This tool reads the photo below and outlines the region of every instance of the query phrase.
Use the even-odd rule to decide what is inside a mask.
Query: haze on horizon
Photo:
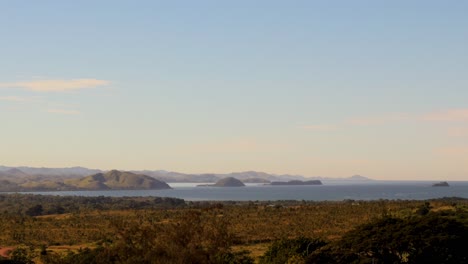
[[[468,6],[468,1],[408,1],[265,1],[67,1],[4,1],[0,3],[0,32],[2,39],[0,54],[0,165],[11,166],[60,167],[84,166],[89,168],[134,170],[161,169],[190,173],[247,171],[252,170],[280,174],[298,174],[308,176],[344,177],[359,174],[375,179],[398,180],[468,180]]]

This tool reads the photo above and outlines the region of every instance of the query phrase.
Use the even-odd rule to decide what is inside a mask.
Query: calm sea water
[[[325,200],[336,201],[348,199],[359,200],[397,199],[406,200],[418,200],[447,197],[459,197],[468,198],[468,181],[460,182],[449,182],[450,187],[432,187],[432,182],[425,182],[421,181],[415,182],[389,182],[383,181],[361,182],[353,182],[323,181],[324,185],[318,186],[271,186],[259,184],[249,184],[245,187],[197,187],[198,183],[168,183],[174,189],[166,190],[122,190],[100,191],[73,191],[51,192],[33,192],[36,194],[48,194],[64,196],[110,196],[114,197],[135,196],[173,197],[180,198],[190,201],[200,201],[205,200],[224,201],[229,200],[244,201],[251,200],[255,201],[282,200],[302,200],[323,201]]]

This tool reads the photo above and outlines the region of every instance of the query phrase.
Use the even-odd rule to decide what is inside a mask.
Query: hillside
[[[75,177],[39,175],[31,175],[16,168],[10,168],[0,172],[0,192],[17,192],[40,191],[60,191],[83,190],[96,190],[145,189],[170,189],[170,186],[165,183],[150,176],[114,170],[104,173],[97,173],[84,177]],[[87,170],[85,168],[83,172]]]
[[[227,178],[220,179],[220,180],[216,182],[213,186],[218,187],[242,187],[246,185],[239,180],[235,178],[231,177],[227,177]]]
[[[88,176],[83,178],[77,179],[66,180],[65,183],[69,185],[73,186],[79,189],[94,190],[112,190],[135,189],[170,189],[170,186],[164,182],[151,177],[146,175],[137,174],[129,172],[125,172],[114,170],[104,173],[99,173]]]

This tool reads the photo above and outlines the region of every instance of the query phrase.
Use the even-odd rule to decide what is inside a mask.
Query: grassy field
[[[188,203],[178,207],[150,208],[121,208],[117,209],[109,208],[96,209],[91,206],[70,210],[65,209],[59,214],[44,214],[33,216],[14,213],[14,208],[4,211],[0,219],[0,247],[23,247],[28,249],[31,255],[47,252],[66,254],[70,252],[77,252],[86,248],[92,249],[101,246],[109,246],[119,240],[132,239],[127,236],[141,233],[140,239],[181,239],[190,238],[199,239],[199,243],[220,238],[212,238],[205,233],[224,233],[229,239],[226,243],[233,252],[248,251],[249,255],[255,259],[264,254],[273,241],[287,238],[291,239],[301,237],[319,238],[329,241],[338,240],[347,232],[358,226],[383,216],[406,217],[417,214],[420,209],[426,207],[431,211],[468,211],[468,201],[461,199],[442,199],[429,201],[352,201],[330,202],[282,201],[272,202],[212,202]],[[42,202],[41,207],[52,207],[58,198],[52,198],[45,203],[43,197],[37,200],[30,196],[28,202],[19,203],[21,208],[15,209],[21,212],[30,212],[25,208],[37,206],[38,201]],[[200,230],[199,234],[193,233],[196,228]],[[38,256],[33,256],[39,264]]]

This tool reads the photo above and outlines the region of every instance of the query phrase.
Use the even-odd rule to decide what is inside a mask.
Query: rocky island
[[[279,182],[271,182],[270,185],[323,185],[321,181],[319,180],[299,181],[301,180],[290,180],[292,181],[283,182],[277,181]]]
[[[245,185],[244,183],[237,179],[233,177],[228,177],[218,180],[215,184],[201,185],[196,185],[199,187],[204,187],[208,186],[213,187],[244,187]]]
[[[443,182],[435,183],[431,186],[434,187],[449,187],[449,184],[445,181]]]

